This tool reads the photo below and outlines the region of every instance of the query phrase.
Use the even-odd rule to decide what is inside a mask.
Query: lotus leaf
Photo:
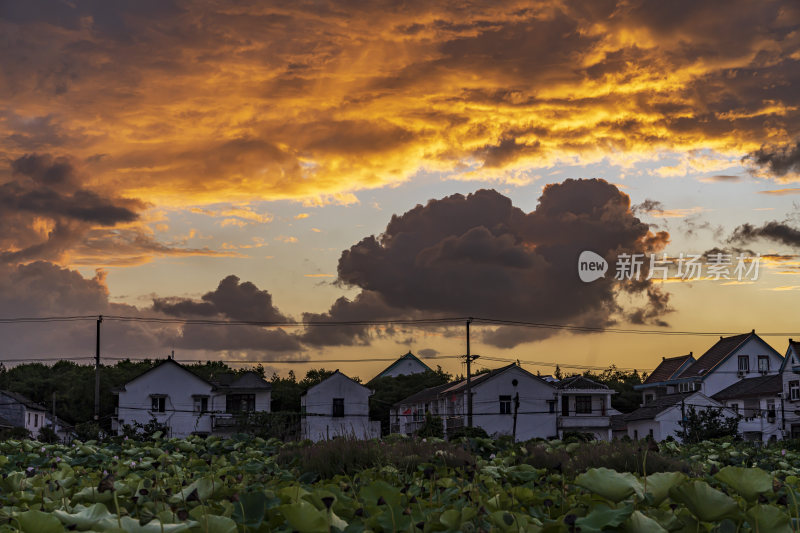
[[[702,521],[711,522],[717,522],[726,517],[735,516],[739,510],[737,502],[729,496],[702,481],[694,481],[672,487],[669,491],[670,498],[675,502],[684,504],[692,514]]]
[[[630,473],[620,473],[613,470],[602,467],[589,470],[585,473],[578,476],[575,480],[575,484],[589,490],[598,495],[614,502],[619,502],[633,495],[641,499],[644,495],[644,491],[642,486],[638,479]]]
[[[747,500],[751,502],[756,500],[760,494],[768,492],[772,490],[773,482],[773,476],[758,468],[747,468],[736,466],[726,466],[717,473],[715,477],[729,486]]]

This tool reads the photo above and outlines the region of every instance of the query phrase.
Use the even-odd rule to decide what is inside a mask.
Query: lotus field
[[[788,532],[800,530],[799,452],[780,446],[758,448],[746,443],[706,443],[689,446],[622,442],[598,443],[547,441],[520,443],[475,438],[454,443],[398,439],[387,442],[335,441],[311,445],[241,437],[224,440],[213,437],[151,441],[77,442],[70,446],[42,444],[34,441],[1,442],[0,531],[51,533],[65,531],[200,532],[217,533],[291,531],[311,532],[416,531],[584,532],[615,531],[651,532],[672,531]]]

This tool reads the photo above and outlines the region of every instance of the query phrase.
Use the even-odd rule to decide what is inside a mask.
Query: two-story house
[[[473,376],[470,385],[473,400],[472,425],[483,429],[489,434],[496,437],[505,435],[514,436],[516,440],[526,440],[537,437],[553,437],[557,434],[556,427],[555,405],[557,401],[555,386],[514,364]],[[445,432],[449,437],[455,431],[468,425],[467,384],[465,379],[426,389],[396,403],[391,410],[390,420],[392,431],[410,435],[419,429],[424,422],[427,413],[442,419]]]
[[[610,440],[610,398],[614,391],[581,376],[552,383],[527,371],[514,363],[473,377],[470,384],[473,399],[472,426],[481,428],[494,437],[507,435],[519,440],[556,437],[570,431],[593,433],[596,438]],[[423,424],[427,413],[442,418],[447,436],[469,424],[466,379],[455,382],[423,390],[395,404],[391,411],[391,431],[411,435]]]
[[[775,433],[770,427],[768,412],[775,382],[767,377],[779,375],[785,359],[753,331],[749,333],[721,338],[701,356],[695,360],[692,353],[678,357],[664,358],[643,384],[633,387],[642,392],[642,407],[624,417],[628,425],[628,434],[642,435],[643,429],[660,440],[673,435],[679,429],[676,405],[692,405],[697,409],[731,407],[724,410],[724,416],[735,416],[734,408],[747,402],[750,415],[755,412],[752,405],[764,403],[759,414],[764,415],[764,421],[745,420],[740,430],[747,430],[749,438],[756,438],[755,432],[761,433],[761,438],[769,438]]]
[[[226,434],[235,430],[237,416],[251,412],[270,412],[271,386],[255,373],[248,373],[238,376],[226,374],[213,381],[203,379],[170,357],[113,391],[117,396],[117,405],[111,428],[121,434],[123,425],[146,424],[154,420],[166,426],[170,437],[184,437],[194,434]]]
[[[614,412],[611,407],[611,396],[616,393],[605,385],[596,382],[582,375],[578,375],[563,379],[556,383],[558,400],[557,417],[558,437],[563,438],[564,434],[572,432],[577,433],[592,434],[595,439],[610,441],[612,436],[611,416]]]
[[[369,398],[374,392],[337,370],[331,376],[306,390],[301,396],[301,438],[314,441],[327,440],[339,437],[362,439],[378,438],[380,434],[380,421],[370,421],[369,416]]]
[[[782,388],[781,403],[782,425],[784,437],[789,438],[800,438],[800,342],[790,338],[783,364],[780,370]]]
[[[779,374],[784,358],[753,331],[749,333],[727,337],[722,337],[698,359],[694,360],[691,354],[674,358],[664,359],[643,384],[634,387],[642,391],[644,404],[660,395],[698,391],[710,397],[742,379],[764,375]]]

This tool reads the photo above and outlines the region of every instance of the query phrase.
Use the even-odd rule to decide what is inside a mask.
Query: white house
[[[537,437],[547,438],[556,436],[556,416],[557,390],[553,385],[513,364],[474,377],[471,381],[471,390],[473,398],[473,426],[482,428],[491,436],[513,435],[518,440],[526,440]],[[391,411],[391,431],[411,435],[424,424],[426,412],[441,418],[447,435],[468,424],[467,410],[466,379],[421,391],[395,404]]]
[[[643,405],[661,395],[697,391],[710,397],[740,380],[756,376],[779,374],[784,358],[753,331],[750,333],[721,338],[698,359],[694,360],[691,354],[677,358],[664,359],[643,384],[634,387],[638,390],[643,392]]]
[[[20,394],[11,391],[3,390],[0,393],[0,417],[4,420],[6,425],[23,428],[28,430],[32,438],[37,438],[42,428],[46,425],[47,416],[47,412],[46,408],[32,401]]]
[[[780,411],[780,406],[782,387],[782,377],[779,373],[743,379],[715,394],[712,398],[723,404],[741,417],[738,429],[744,440],[760,441],[779,440],[783,438],[782,429],[783,423]]]
[[[789,338],[789,343],[781,370],[782,394],[781,410],[782,412],[784,436],[788,438],[800,438],[800,341],[795,341]]]
[[[563,438],[564,434],[569,432],[586,433],[593,435],[595,439],[610,441],[612,437],[611,415],[619,413],[611,408],[611,396],[616,393],[606,386],[583,376],[578,375],[561,380],[555,384],[558,392],[557,428],[559,438]]]
[[[114,391],[118,399],[115,416],[112,420],[112,429],[121,434],[124,425],[145,424],[154,419],[169,428],[169,437],[184,437],[194,434],[224,434],[233,432],[237,414],[250,412],[270,412],[271,386],[254,373],[247,373],[238,377],[222,375],[219,382],[210,382],[196,375],[172,359],[168,358]]]
[[[380,421],[370,421],[369,416],[369,397],[374,393],[370,389],[358,383],[337,370],[332,375],[305,391],[301,397],[301,438],[315,441],[326,440],[338,437],[352,437],[360,439],[378,438],[380,434]]]
[[[431,371],[433,370],[429,367],[409,351],[409,352],[402,356],[377,375],[376,378],[389,377],[396,377],[402,375],[411,375]]]
[[[681,429],[680,422],[690,409],[700,410],[710,408],[717,408],[722,410],[723,416],[729,417],[736,416],[735,412],[724,408],[723,404],[698,392],[690,392],[686,393],[676,393],[659,396],[649,401],[631,413],[624,415],[628,436],[634,440],[649,437],[656,441],[660,441],[670,437],[680,440],[677,434]]]

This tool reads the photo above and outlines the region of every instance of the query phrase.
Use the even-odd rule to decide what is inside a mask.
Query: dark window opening
[[[592,409],[591,396],[575,396],[576,405],[576,409],[575,407],[576,414],[592,414]]]
[[[500,414],[511,414],[511,395],[499,395],[500,410]]]
[[[157,412],[161,413],[165,412],[166,402],[166,397],[162,396],[158,397],[152,397],[151,410]]]
[[[255,394],[230,394],[226,396],[226,412],[230,413],[251,412],[255,412]]]
[[[344,398],[334,398],[333,402],[332,417],[344,417]]]

